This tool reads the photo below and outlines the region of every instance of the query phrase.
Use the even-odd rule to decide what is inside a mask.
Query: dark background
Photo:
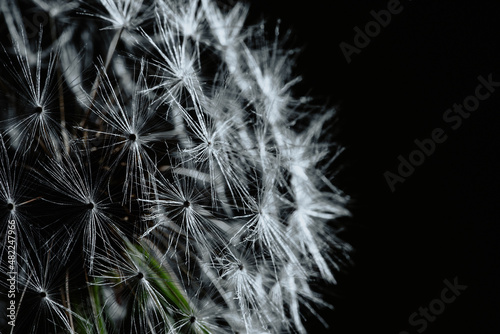
[[[297,70],[304,78],[298,89],[311,88],[309,94],[339,105],[339,141],[347,148],[341,161],[343,169],[336,181],[353,198],[351,206],[353,217],[347,221],[347,232],[343,236],[357,249],[353,257],[355,264],[348,273],[340,276],[338,287],[331,289],[335,296],[328,297],[337,310],[321,312],[332,326],[325,330],[311,316],[306,323],[311,333],[383,333],[418,332],[408,323],[408,317],[440,296],[445,286],[443,280],[457,277],[459,284],[469,286],[423,333],[500,333],[499,236],[498,192],[500,183],[499,143],[497,136],[500,118],[500,88],[455,130],[443,121],[444,111],[475,92],[479,74],[500,82],[500,3],[496,1],[448,1],[400,0],[404,8],[378,36],[347,64],[339,46],[342,41],[353,44],[355,25],[362,29],[372,18],[369,11],[386,9],[388,1],[270,1],[252,1],[253,13],[263,13],[270,21],[279,16],[283,28],[293,28],[293,44],[304,47]],[[444,128],[448,137],[404,183],[398,183],[392,194],[383,176],[385,171],[397,172],[399,154],[407,157],[416,147],[413,140],[428,138],[436,127]]]

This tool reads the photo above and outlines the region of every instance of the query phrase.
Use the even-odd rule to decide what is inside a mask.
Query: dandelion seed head
[[[336,187],[327,170],[341,151],[335,143],[323,142],[328,125],[335,115],[335,110],[307,105],[311,101],[296,90],[301,76],[295,72],[296,51],[288,49],[288,32],[281,33],[279,23],[269,41],[264,24],[248,26],[249,3],[224,4],[208,0],[73,0],[16,0],[0,4],[12,41],[1,39],[6,75],[0,83],[0,103],[5,106],[0,117],[0,231],[2,261],[8,249],[7,223],[16,221],[18,283],[23,295],[16,317],[27,334],[40,332],[177,334],[184,333],[306,333],[305,311],[317,318],[316,308],[328,306],[316,290],[317,284],[336,284],[338,271],[349,262],[351,247],[339,237],[343,226],[337,219],[348,215],[348,196]],[[23,15],[41,10],[49,19],[33,40]],[[3,261],[0,267],[0,278],[8,275]]]

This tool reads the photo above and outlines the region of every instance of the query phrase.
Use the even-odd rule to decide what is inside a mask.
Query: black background
[[[293,44],[304,46],[297,70],[304,78],[298,89],[310,88],[310,94],[339,105],[339,141],[347,148],[341,161],[343,168],[336,181],[353,199],[351,207],[354,217],[347,222],[348,231],[344,236],[356,249],[354,256],[355,266],[340,278],[338,287],[331,290],[336,297],[328,297],[337,310],[321,312],[332,326],[325,330],[311,316],[306,323],[311,333],[418,333],[408,320],[410,315],[439,297],[445,286],[442,280],[457,278],[459,283],[469,287],[430,324],[423,333],[500,333],[499,241],[498,210],[500,172],[498,131],[500,118],[500,88],[455,130],[443,121],[443,113],[455,103],[460,104],[468,95],[473,95],[480,75],[500,82],[500,3],[496,1],[448,1],[400,0],[404,8],[359,55],[353,54],[349,65],[338,45],[342,42],[353,44],[355,25],[362,29],[372,18],[369,11],[386,9],[388,1],[269,1],[252,1],[253,13],[263,13],[270,20],[281,17],[282,27],[294,30]],[[413,140],[429,138],[432,130],[439,127],[445,130],[447,138],[404,183],[398,183],[392,193],[383,176],[385,171],[397,172],[399,154],[407,157],[416,147]]]

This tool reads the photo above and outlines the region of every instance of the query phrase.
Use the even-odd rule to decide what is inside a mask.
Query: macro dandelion
[[[336,284],[336,274],[350,263],[351,246],[342,240],[340,218],[348,215],[349,197],[336,187],[328,172],[343,149],[321,135],[335,117],[334,108],[313,106],[293,88],[300,78],[294,71],[295,50],[288,50],[278,24],[270,35],[263,24],[248,25],[249,5],[241,2],[231,6],[208,0],[90,0],[86,1],[19,0],[0,3],[0,20],[10,35],[1,38],[0,117],[0,215],[1,261],[0,306],[9,311],[0,317],[1,333],[200,333],[307,333],[306,317],[319,317],[317,309],[330,307],[316,287]],[[35,37],[28,33],[24,17],[33,13],[45,17]]]

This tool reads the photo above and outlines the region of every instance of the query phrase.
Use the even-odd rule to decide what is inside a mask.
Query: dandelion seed
[[[273,189],[268,190],[264,188],[263,194],[259,194],[258,201],[252,209],[252,213],[246,217],[248,217],[247,221],[232,238],[237,240],[243,237],[243,242],[248,242],[252,244],[255,250],[256,255],[264,259],[269,256],[272,264],[275,269],[280,263],[293,263],[298,265],[300,262],[296,255],[296,246],[287,235],[285,225],[281,222],[279,217],[276,213],[284,210],[283,205],[279,203],[280,199]]]
[[[92,14],[112,24],[106,29],[132,29],[147,20],[150,13],[150,8],[146,8],[143,0],[99,0],[101,4],[106,10],[109,16],[100,14]]]
[[[150,96],[142,92],[147,88],[145,75],[146,65],[143,60],[136,89],[128,104],[124,101],[125,97],[117,95],[108,76],[104,75],[101,95],[103,101],[96,101],[92,109],[96,115],[107,125],[108,130],[98,130],[84,129],[108,138],[110,143],[106,144],[110,151],[109,157],[111,168],[116,169],[120,162],[124,161],[126,166],[125,177],[123,184],[123,203],[129,203],[133,192],[138,196],[146,193],[148,184],[154,181],[152,177],[155,173],[155,164],[158,159],[155,154],[154,145],[162,144],[175,138],[175,132],[160,113],[161,104],[157,101],[152,100]],[[113,153],[118,149],[118,154]]]
[[[72,0],[34,0],[32,1],[46,12],[53,18],[64,18],[64,14],[78,8],[80,4],[76,1]]]
[[[189,296],[192,305],[189,310],[180,310],[178,316],[179,320],[176,321],[169,330],[168,334],[181,333],[216,333],[227,334],[232,332],[227,319],[230,312],[222,307],[218,302],[217,294],[212,290],[207,288],[201,284],[195,291],[187,291],[187,295]]]
[[[59,246],[51,245],[35,246],[40,243],[34,242],[33,244],[34,248],[33,252],[27,250],[31,248],[19,248],[20,256],[18,277],[19,291],[22,292],[22,297],[18,302],[18,311],[16,315],[16,329],[25,333],[55,332],[64,331],[70,333],[75,333],[70,322],[70,318],[78,319],[79,321],[86,322],[86,320],[69,309],[61,299],[59,291],[64,282],[64,271],[66,267],[67,256],[64,252],[60,252]]]
[[[224,245],[223,222],[217,222],[216,217],[209,211],[210,203],[206,201],[206,193],[199,192],[196,187],[196,181],[191,178],[185,177],[173,174],[173,181],[169,181],[164,178],[159,176],[156,181],[155,194],[156,198],[142,201],[151,205],[149,219],[154,224],[147,229],[143,236],[144,237],[150,234],[156,229],[168,231],[167,241],[168,247],[165,254],[170,253],[170,247],[174,247],[174,251],[181,248],[181,243],[184,243],[183,247],[189,262],[189,251],[201,252],[207,255],[215,252]]]
[[[131,309],[129,321],[130,330],[134,332],[143,331],[149,333],[154,333],[153,328],[170,328],[175,305],[169,303],[164,294],[168,289],[171,293],[180,293],[172,290],[172,285],[164,281],[165,277],[158,272],[159,268],[155,260],[143,249],[128,243],[121,249],[112,251],[105,256],[98,256],[96,263],[96,272],[94,279],[94,285],[114,287],[115,294],[109,296],[106,302],[108,311],[114,310],[112,305],[126,303]],[[179,294],[178,298],[184,298]],[[113,317],[112,313],[108,316]]]
[[[210,174],[210,186],[212,197],[220,199],[222,205],[229,204],[228,194],[233,199],[239,199],[244,202],[248,201],[250,197],[246,184],[246,172],[236,163],[232,162],[238,160],[237,156],[240,152],[237,143],[237,136],[233,128],[234,124],[232,118],[222,121],[217,121],[207,117],[200,111],[196,112],[198,118],[194,119],[181,105],[177,105],[186,123],[188,129],[192,131],[192,138],[197,140],[197,143],[193,141],[189,148],[183,149],[180,153],[180,157],[186,162],[193,163],[195,170]],[[231,209],[226,206],[224,208],[229,216],[232,216]]]
[[[183,89],[187,90],[193,100],[198,101],[199,97],[202,96],[201,87],[198,77],[199,70],[195,67],[199,60],[199,55],[188,40],[178,35],[169,24],[167,16],[161,16],[158,14],[156,18],[158,25],[160,39],[161,43],[157,44],[143,29],[142,35],[147,39],[160,56],[160,59],[152,61],[154,65],[159,71],[157,77],[162,81],[157,85],[149,88],[148,90],[156,90],[160,88],[165,88],[168,92],[163,99],[168,100],[173,99],[182,100]]]
[[[237,3],[228,13],[224,13],[219,9],[215,3],[207,0],[203,0],[201,1],[206,18],[209,23],[212,34],[214,35],[220,47],[224,48],[236,45],[238,44],[242,37],[242,31],[249,7],[241,3]]]
[[[61,161],[50,161],[42,166],[42,171],[38,176],[47,187],[59,195],[51,201],[67,209],[67,216],[60,214],[60,222],[67,226],[72,234],[82,240],[83,248],[89,272],[92,273],[94,260],[98,248],[103,246],[104,250],[111,248],[115,238],[120,236],[122,232],[111,212],[112,205],[106,195],[101,193],[103,187],[106,187],[107,175],[93,169],[89,150],[79,151],[74,148],[74,158],[64,155]]]
[[[12,160],[3,141],[3,137],[0,135],[0,201],[1,205],[0,212],[0,237],[2,241],[2,249],[1,256],[7,247],[7,225],[9,221],[14,221],[16,232],[14,235],[15,239],[15,246],[21,249],[32,243],[38,232],[31,224],[32,218],[26,210],[26,206],[34,199],[29,197],[29,189],[23,165],[24,161],[19,158]]]
[[[5,136],[9,138],[9,144],[19,151],[30,150],[34,142],[36,149],[40,141],[51,154],[56,154],[62,146],[62,133],[67,130],[61,128],[54,112],[54,107],[56,88],[53,83],[52,79],[55,69],[56,54],[51,53],[48,62],[48,68],[42,75],[42,53],[41,55],[42,32],[41,31],[38,48],[36,67],[32,68],[29,62],[28,56],[26,52],[23,54],[19,44],[14,45],[16,56],[16,63],[10,58],[5,65],[10,77],[11,83],[6,82],[10,86],[19,87],[19,91],[10,92],[16,99],[16,106],[20,106],[19,115],[2,122],[8,126],[4,131]],[[15,69],[20,66],[20,75]]]
[[[194,39],[199,44],[204,28],[204,17],[203,12],[200,7],[199,0],[189,0],[187,4],[169,0],[167,1],[160,1],[158,4],[165,18],[168,18],[168,21],[173,22],[172,26],[175,27],[183,36]]]
[[[223,285],[237,302],[239,314],[248,331],[264,329],[272,322],[267,321],[274,313],[267,294],[268,288],[264,279],[265,273],[269,272],[267,268],[261,271],[259,264],[248,249],[241,252],[235,249],[226,249],[224,256],[216,259],[212,265],[214,269],[221,271],[219,279]]]

